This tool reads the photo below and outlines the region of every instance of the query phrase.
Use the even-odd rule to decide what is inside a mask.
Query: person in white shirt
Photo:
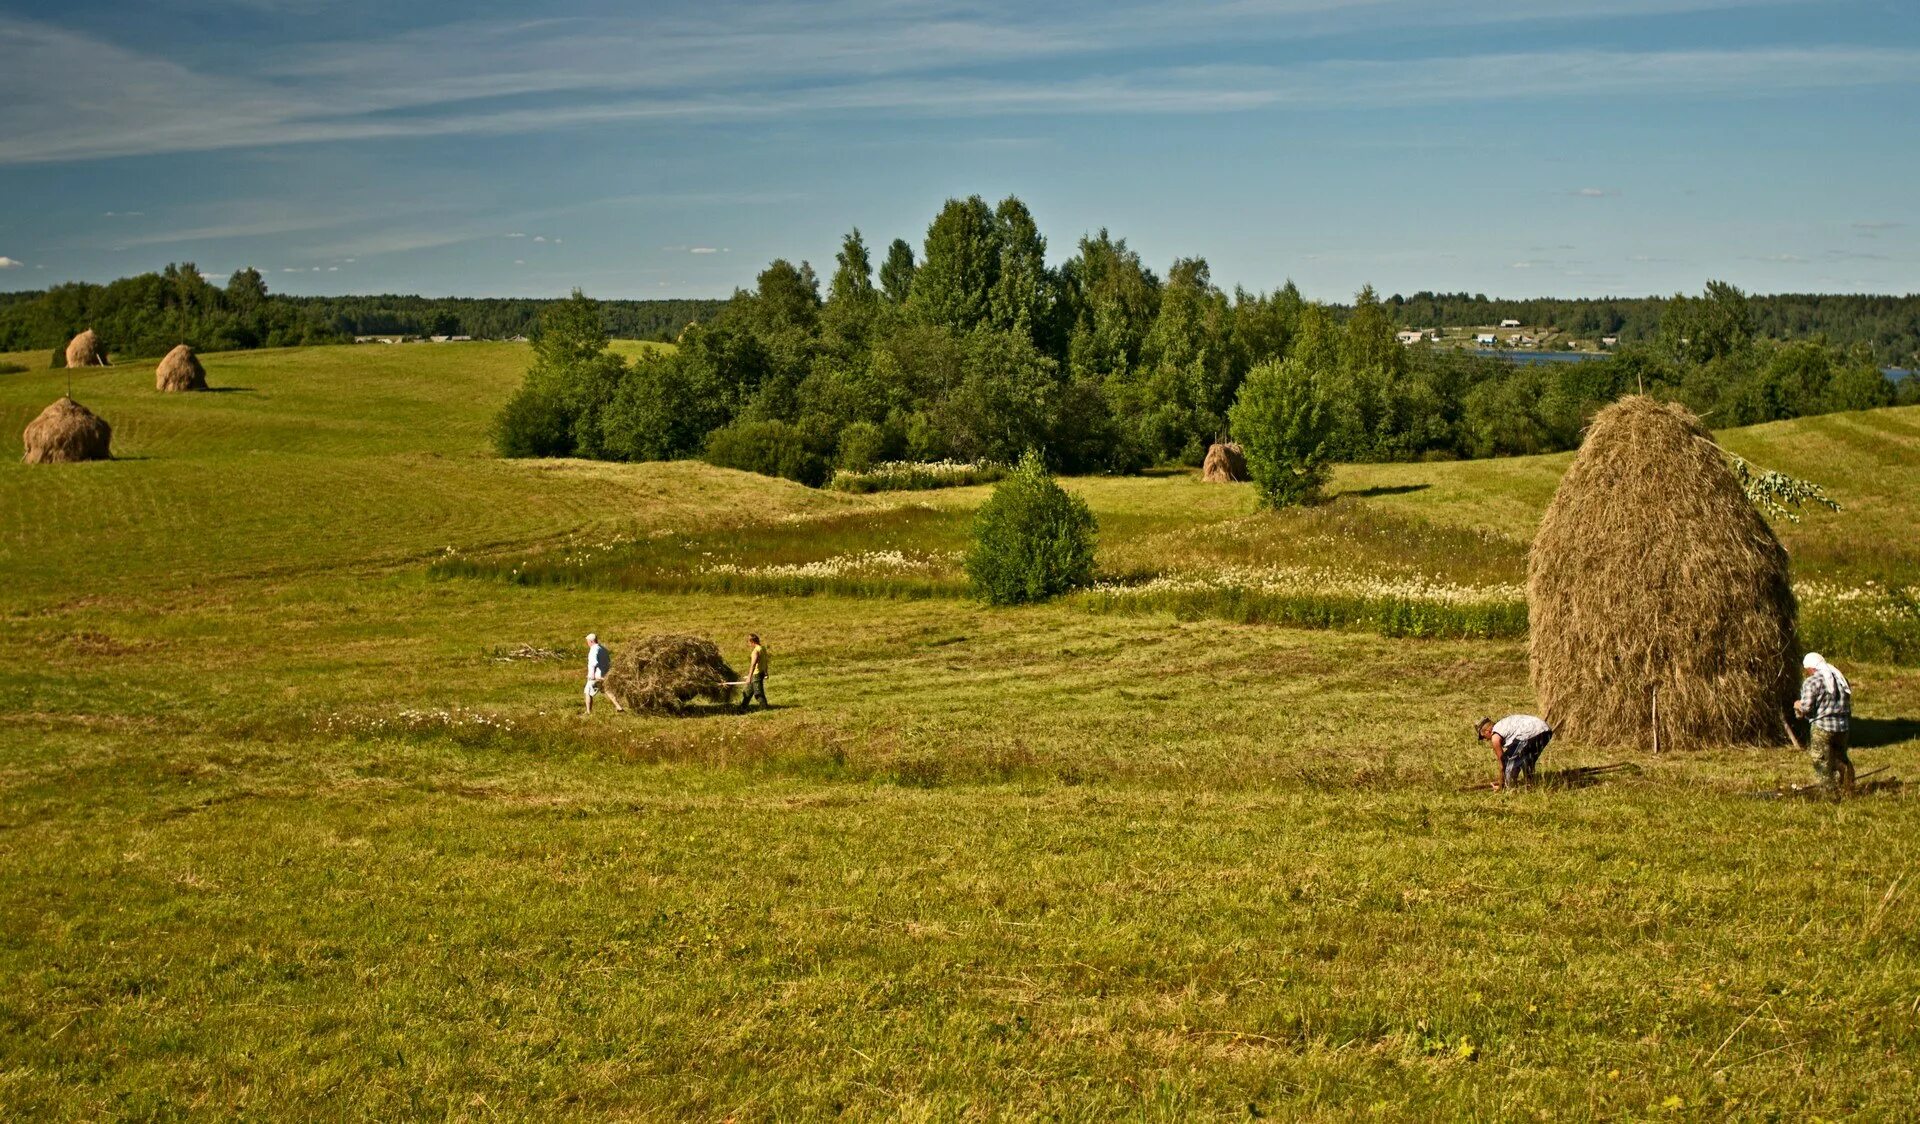
[[[1531,781],[1535,775],[1539,757],[1553,737],[1553,730],[1543,719],[1532,715],[1514,714],[1495,722],[1491,717],[1483,717],[1474,725],[1477,738],[1491,743],[1501,774],[1493,786],[1496,791],[1515,784],[1524,779]]]
[[[618,713],[625,709],[617,698],[606,688],[605,679],[611,668],[611,656],[607,649],[600,644],[595,633],[590,633],[585,637],[588,644],[587,657],[587,676],[584,694],[585,698],[585,714],[591,715],[595,696],[605,692]]]

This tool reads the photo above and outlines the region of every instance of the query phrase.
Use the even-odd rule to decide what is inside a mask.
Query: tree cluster
[[[858,229],[846,235],[824,289],[811,264],[776,260],[706,322],[686,330],[676,351],[625,363],[607,351],[604,310],[577,292],[543,318],[529,379],[502,413],[496,433],[501,453],[648,460],[704,455],[716,463],[818,483],[838,467],[858,468],[885,459],[1013,462],[1031,448],[1056,472],[1131,471],[1159,463],[1199,464],[1209,443],[1310,400],[1313,434],[1320,459],[1360,461],[1523,454],[1571,448],[1597,408],[1635,389],[1678,398],[1723,426],[1891,402],[1895,392],[1865,349],[1842,350],[1819,340],[1774,343],[1758,337],[1745,296],[1715,282],[1703,297],[1668,301],[1654,339],[1599,360],[1527,365],[1461,351],[1400,344],[1395,307],[1364,288],[1346,308],[1306,302],[1290,282],[1272,294],[1221,291],[1202,258],[1177,259],[1162,278],[1108,231],[1082,238],[1066,261],[1049,266],[1046,239],[1017,197],[993,205],[974,197],[949,201],[930,224],[920,250],[895,239],[878,266]],[[1251,370],[1273,367],[1258,405],[1233,414]]]
[[[192,263],[169,264],[164,271],[121,279],[106,285],[67,284],[0,304],[0,351],[52,348],[58,366],[65,344],[81,329],[94,328],[113,354],[131,357],[162,355],[181,342],[208,351],[339,342],[341,335],[310,315],[269,294],[260,272],[249,268],[235,272],[223,289],[207,281]]]

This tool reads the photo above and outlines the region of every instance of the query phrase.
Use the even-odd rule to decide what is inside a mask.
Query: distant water
[[[1914,374],[1912,369],[1893,367],[1885,367],[1883,372],[1890,381],[1897,383]]]

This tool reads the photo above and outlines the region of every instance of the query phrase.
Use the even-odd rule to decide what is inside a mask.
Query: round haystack
[[[27,426],[23,435],[25,450],[24,460],[30,464],[61,463],[110,459],[111,428],[107,423],[69,397],[63,397],[48,407]]]
[[[156,389],[163,392],[202,391],[208,389],[204,369],[191,347],[183,343],[178,345],[165,356],[156,369]]]
[[[1598,413],[1545,515],[1531,548],[1528,580],[1530,673],[1543,716],[1562,736],[1586,743],[1672,748],[1694,745],[1776,743],[1783,738],[1785,707],[1795,693],[1796,611],[1786,552],[1744,492],[1723,454],[1697,419],[1682,407],[1635,395]]]
[[[1216,443],[1210,446],[1203,463],[1202,479],[1207,482],[1243,482],[1251,479],[1242,447],[1236,443]]]
[[[636,711],[677,712],[698,697],[724,704],[729,701],[729,683],[740,678],[724,660],[714,642],[695,636],[679,634],[656,634],[616,650],[606,686],[625,705]]]
[[[86,329],[74,337],[67,346],[65,354],[65,364],[67,368],[88,367],[104,367],[110,365],[107,352],[96,333],[91,329]]]

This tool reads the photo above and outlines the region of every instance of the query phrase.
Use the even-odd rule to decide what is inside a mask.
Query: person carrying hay
[[[1553,737],[1554,731],[1543,719],[1533,715],[1513,714],[1496,722],[1490,717],[1483,717],[1474,724],[1478,740],[1491,742],[1500,774],[1493,787],[1496,792],[1525,780],[1531,781],[1535,775],[1539,758]]]
[[[765,691],[765,680],[770,670],[770,654],[763,644],[758,634],[748,634],[751,647],[749,666],[742,684],[743,689],[742,700],[738,708],[740,713],[746,713],[754,699],[758,698],[764,709],[771,709]]]
[[[1803,681],[1800,695],[1794,704],[1795,713],[1809,720],[1811,734],[1809,751],[1816,776],[1823,787],[1851,793],[1855,779],[1855,770],[1848,753],[1851,707],[1850,685],[1842,673],[1817,652],[1809,652],[1802,661]]]
[[[611,654],[598,641],[596,634],[590,633],[585,637],[588,644],[587,659],[587,678],[584,691],[585,701],[585,713],[591,716],[594,698],[604,692],[615,708],[616,712],[623,712],[625,708],[617,696],[607,689],[605,680],[612,667]]]

